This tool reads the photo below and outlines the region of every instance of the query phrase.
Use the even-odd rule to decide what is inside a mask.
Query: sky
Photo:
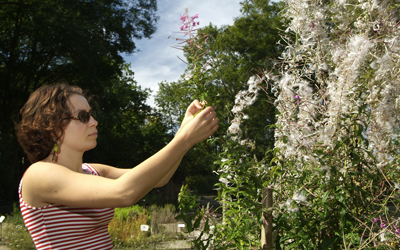
[[[186,66],[177,56],[184,58],[182,51],[171,47],[178,43],[173,38],[168,39],[168,36],[175,37],[182,37],[177,32],[181,26],[179,16],[185,12],[186,6],[190,17],[198,13],[199,18],[195,20],[200,22],[200,27],[208,26],[211,22],[215,26],[220,27],[223,25],[232,25],[235,17],[240,16],[240,4],[241,0],[163,0],[158,2],[158,9],[157,14],[159,18],[157,25],[157,30],[150,39],[135,40],[138,52],[123,56],[126,62],[131,63],[131,67],[135,74],[134,78],[142,88],[150,88],[153,92],[151,97],[147,100],[147,104],[154,106],[154,96],[158,88],[158,83],[165,81],[170,82],[177,81],[184,72]]]

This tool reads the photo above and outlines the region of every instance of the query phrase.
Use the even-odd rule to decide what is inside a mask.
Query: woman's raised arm
[[[145,161],[134,168],[122,174],[119,178],[115,179],[88,175],[75,172],[63,166],[51,163],[36,163],[29,168],[24,177],[23,184],[25,187],[23,190],[23,196],[28,205],[39,206],[55,203],[69,206],[86,207],[122,207],[134,204],[165,178],[176,166],[188,150],[194,145],[204,140],[213,134],[218,129],[218,119],[212,107],[208,107],[202,111],[195,117],[187,122],[173,140],[157,153]]]
[[[97,164],[91,163],[90,165],[100,172],[102,176],[113,179],[117,179],[118,178],[130,170],[131,169],[125,169],[117,168],[110,166],[102,164]],[[185,113],[185,115],[180,127],[176,135],[178,135],[185,125],[193,119],[195,114],[203,108],[203,104],[196,99],[189,105]],[[175,165],[161,181],[154,186],[156,187],[161,187],[167,184],[177,169],[182,159],[181,157],[175,164]]]

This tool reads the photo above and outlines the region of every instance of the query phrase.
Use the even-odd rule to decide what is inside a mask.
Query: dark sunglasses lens
[[[80,111],[78,114],[78,118],[81,122],[86,123],[90,120],[90,118],[91,114],[89,112],[85,111]]]

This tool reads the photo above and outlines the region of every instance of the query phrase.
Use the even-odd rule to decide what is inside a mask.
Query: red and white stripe
[[[21,194],[22,178],[21,180],[19,190],[20,208],[26,225],[38,250],[57,249],[77,249],[87,250],[92,249],[113,249],[110,237],[108,231],[108,225],[114,214],[114,209],[110,208],[97,209],[91,208],[79,208],[53,204],[40,208],[31,207],[24,202]],[[82,167],[85,173],[93,175],[99,175],[95,169],[85,163]]]

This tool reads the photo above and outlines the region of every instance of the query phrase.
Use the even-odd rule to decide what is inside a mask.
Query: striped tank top
[[[39,250],[58,249],[63,250],[80,249],[84,250],[95,249],[113,249],[112,243],[108,231],[108,225],[114,214],[114,208],[108,208],[100,209],[88,208],[70,207],[62,205],[52,204],[39,208],[32,207],[26,204],[21,196],[22,178],[19,187],[19,196],[20,206],[25,225],[30,233],[37,249]],[[92,175],[100,175],[97,171],[89,165],[83,163],[82,168],[84,173]]]

